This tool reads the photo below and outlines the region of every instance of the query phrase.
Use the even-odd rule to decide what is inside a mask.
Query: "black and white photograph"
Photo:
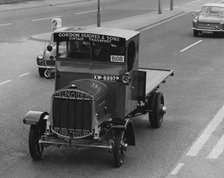
[[[0,0],[0,141],[0,178],[135,178],[224,178],[224,0]]]

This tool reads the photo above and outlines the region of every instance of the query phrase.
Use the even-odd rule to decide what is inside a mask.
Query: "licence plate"
[[[211,31],[201,31],[205,34],[213,34],[213,32]]]

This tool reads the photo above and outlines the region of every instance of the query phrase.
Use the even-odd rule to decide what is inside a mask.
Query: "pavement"
[[[174,5],[173,10],[167,9],[162,9],[162,13],[160,14],[156,11],[135,16],[133,16],[123,19],[119,19],[102,23],[101,22],[101,26],[108,27],[112,27],[121,28],[140,31],[151,26],[167,21],[174,18],[196,10],[200,9],[202,2],[200,1],[192,1],[191,3],[187,3],[181,6],[182,7],[175,6]],[[47,6],[53,6],[71,4],[85,2],[91,2],[94,0],[42,0],[38,0],[36,1],[32,1],[10,4],[0,5],[0,11],[16,10],[18,9],[33,8]],[[50,39],[50,34],[51,36],[52,32],[46,32],[46,33],[34,35],[30,39],[41,41],[49,41],[45,39]],[[88,27],[95,26],[96,26],[96,24],[92,24]],[[219,0],[213,0],[216,1],[221,1]]]
[[[124,19],[120,19],[106,22],[105,23],[101,23],[101,26],[108,27],[112,27],[129,29],[134,30],[140,30],[144,28],[148,27],[175,17],[185,13],[187,11],[178,8],[173,10],[166,9],[162,9],[162,13],[158,15],[158,11],[156,11],[148,13],[130,17]],[[53,6],[71,4],[81,2],[89,2],[93,0],[62,0],[64,1],[58,0],[39,0],[37,1],[32,1],[10,4],[0,5],[0,11],[4,11],[21,9],[32,8],[47,6]],[[45,39],[50,39],[50,34],[51,36],[52,32],[45,32],[47,33],[33,35],[31,38],[33,40],[44,41],[48,41]],[[92,26],[96,26],[96,24],[91,24],[90,27]]]

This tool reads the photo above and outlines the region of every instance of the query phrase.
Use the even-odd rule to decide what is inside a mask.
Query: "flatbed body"
[[[146,95],[154,91],[158,88],[161,83],[165,83],[165,81],[169,76],[173,76],[174,75],[174,71],[172,70],[164,69],[148,68],[139,68],[140,71],[145,71],[146,73]]]

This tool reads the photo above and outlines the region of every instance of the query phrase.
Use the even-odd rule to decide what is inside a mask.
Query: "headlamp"
[[[122,76],[122,82],[127,85],[130,83],[130,77],[128,72],[126,73]]]
[[[37,56],[38,58],[39,59],[43,59],[44,57],[44,56],[43,52],[39,52],[41,53]]]
[[[198,21],[197,18],[194,18],[193,21],[195,23],[199,22]]]

